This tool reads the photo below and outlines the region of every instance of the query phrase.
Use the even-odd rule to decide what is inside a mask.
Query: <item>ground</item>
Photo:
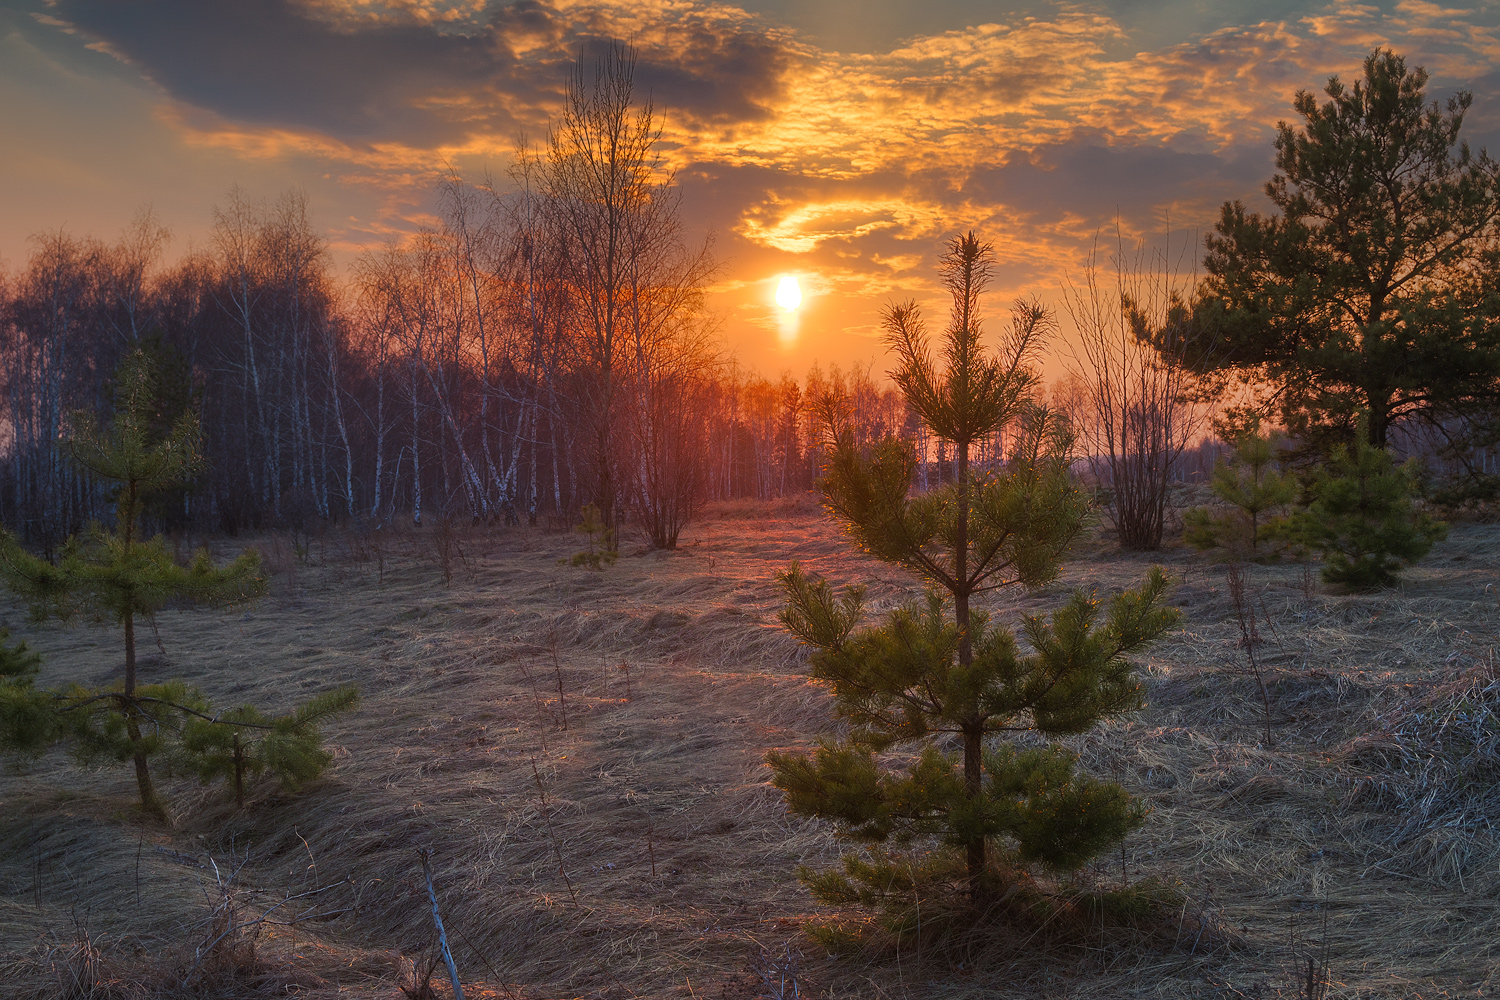
[[[832,726],[827,695],[806,680],[801,650],[778,627],[776,573],[794,559],[835,581],[866,583],[877,606],[902,600],[914,589],[905,574],[856,554],[810,500],[711,507],[670,553],[626,545],[618,563],[599,571],[565,564],[586,540],[537,528],[469,528],[215,540],[216,554],[256,543],[273,572],[271,597],[246,611],[168,611],[145,636],[144,678],[184,677],[219,703],[280,707],[343,682],[360,685],[360,706],[325,727],[336,761],[325,777],[296,795],[258,786],[246,809],[181,775],[164,779],[174,824],[145,823],[133,809],[129,768],[81,771],[59,752],[0,777],[0,975],[36,988],[192,967],[228,891],[242,920],[286,897],[323,889],[271,912],[305,917],[294,925],[258,924],[261,986],[301,984],[302,995],[394,996],[403,958],[422,960],[433,933],[419,851],[429,851],[441,910],[469,996],[731,998],[764,995],[767,959],[800,952],[800,995],[833,998],[1303,996],[1309,957],[1327,996],[1431,997],[1493,995],[1500,940],[1495,738],[1500,527],[1462,522],[1394,592],[1331,596],[1297,564],[1250,567],[1246,603],[1257,619],[1263,701],[1220,566],[1186,549],[1123,555],[1098,531],[1079,543],[1059,583],[1039,593],[1001,593],[996,613],[1045,610],[1076,585],[1108,591],[1137,583],[1154,561],[1172,573],[1183,625],[1142,660],[1148,708],[1075,742],[1092,770],[1122,782],[1153,811],[1122,852],[1081,876],[1103,886],[1155,877],[1185,894],[1181,926],[1203,930],[1146,950],[1078,948],[983,966],[889,953],[828,956],[801,932],[807,919],[825,917],[794,877],[797,864],[830,865],[846,848],[826,826],[788,816],[762,762],[768,749],[806,746]],[[117,676],[123,657],[115,631],[33,624],[10,605],[0,618],[45,655],[43,682]]]

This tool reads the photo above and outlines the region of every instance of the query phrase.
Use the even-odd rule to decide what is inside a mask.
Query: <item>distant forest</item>
[[[359,258],[346,282],[335,277],[328,248],[299,192],[257,205],[235,190],[214,216],[210,240],[171,265],[161,262],[169,234],[145,211],[115,243],[58,232],[37,235],[25,268],[0,278],[0,420],[9,437],[0,460],[0,518],[32,543],[49,547],[110,511],[110,496],[57,449],[75,412],[110,413],[115,368],[128,349],[141,346],[155,362],[163,432],[186,407],[200,415],[207,471],[195,487],[150,510],[153,527],[230,533],[329,521],[371,525],[444,516],[507,524],[567,515],[601,499],[600,463],[608,463],[619,521],[646,521],[667,502],[682,505],[661,524],[662,543],[702,500],[782,497],[810,490],[822,445],[815,401],[839,400],[862,447],[895,435],[916,447],[922,487],[952,477],[950,448],[929,436],[882,373],[836,365],[772,379],[726,361],[709,338],[697,288],[687,290],[675,315],[642,323],[639,308],[627,313],[611,357],[604,357],[586,299],[547,255],[564,253],[532,194],[477,189],[452,179],[441,188],[442,225]],[[1003,454],[1003,434],[976,443],[975,461],[986,468]],[[606,361],[614,386],[603,417],[598,399]],[[613,429],[601,460],[596,425],[603,418]],[[1213,459],[1208,453],[1181,467],[1204,473]]]
[[[295,192],[267,205],[251,205],[236,191],[215,217],[211,240],[171,266],[159,266],[167,235],[146,213],[114,244],[58,232],[35,237],[29,262],[0,285],[0,418],[9,439],[0,462],[0,517],[35,543],[51,545],[109,510],[109,498],[56,447],[77,410],[103,415],[112,409],[112,372],[127,350],[141,345],[156,363],[163,429],[187,406],[200,413],[208,470],[197,486],[152,512],[158,527],[232,532],[324,520],[376,523],[448,515],[511,523],[570,512],[598,499],[592,421],[600,367],[567,289],[543,274],[545,248],[523,222],[525,195],[498,196],[453,182],[443,187],[444,226],[361,258],[347,284],[335,280],[326,243]],[[628,516],[645,477],[632,474],[650,440],[639,377],[654,375],[657,408],[677,410],[670,459],[686,498],[780,497],[810,488],[816,441],[802,401],[831,391],[852,402],[861,436],[874,441],[911,423],[896,395],[863,372],[831,369],[773,381],[724,363],[706,340],[684,345],[684,330],[649,331],[666,344],[640,344],[636,329],[619,331],[631,350],[616,352],[611,448],[623,516]]]
[[[785,496],[810,490],[827,427],[838,422],[862,449],[893,435],[911,448],[918,488],[949,480],[952,445],[929,433],[896,390],[867,370],[832,367],[771,379],[726,359],[703,297],[718,268],[710,243],[689,241],[652,106],[632,101],[633,53],[621,44],[591,66],[582,59],[542,146],[518,145],[506,184],[474,186],[451,174],[439,187],[437,224],[361,255],[341,278],[299,192],[257,203],[235,188],[214,212],[207,241],[171,263],[163,257],[169,236],[147,209],[112,243],[59,231],[36,235],[28,261],[0,280],[0,518],[27,541],[48,550],[111,510],[111,496],[59,449],[79,412],[103,419],[115,409],[113,373],[137,347],[151,358],[162,435],[184,411],[197,414],[206,473],[145,511],[148,527],[226,533],[337,522],[368,526],[436,517],[506,525],[575,517],[589,504],[614,541],[627,524],[666,548],[704,500]],[[1143,546],[1159,545],[1168,483],[1207,475],[1221,447],[1204,418],[1256,385],[1271,390],[1260,404],[1306,452],[1324,453],[1358,433],[1496,492],[1500,342],[1493,245],[1500,205],[1500,164],[1456,145],[1467,94],[1444,111],[1424,105],[1425,73],[1380,50],[1365,61],[1366,88],[1347,94],[1332,81],[1326,108],[1298,94],[1309,132],[1282,134],[1272,195],[1284,215],[1263,217],[1228,202],[1204,255],[1205,283],[1119,247],[1113,280],[1089,260],[1079,284],[1063,287],[1064,308],[1077,330],[1068,377],[1045,395],[1068,416],[1095,482],[1106,486],[1117,525],[1137,500],[1152,513]],[[1321,170],[1373,177],[1390,168],[1412,173],[1412,182],[1364,185],[1358,212],[1380,220],[1385,257],[1373,258],[1340,215],[1320,230],[1297,221],[1320,216]],[[1423,135],[1370,162],[1369,146],[1318,124],[1340,114],[1376,135]],[[1004,459],[1006,427],[973,442],[970,454],[981,472]],[[1018,315],[1054,329],[1051,311],[1017,302]],[[1452,207],[1417,227],[1410,202]],[[1306,261],[1345,261],[1319,271]]]

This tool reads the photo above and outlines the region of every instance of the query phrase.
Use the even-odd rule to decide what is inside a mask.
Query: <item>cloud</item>
[[[1319,90],[1331,74],[1353,78],[1370,49],[1389,44],[1434,72],[1433,94],[1465,85],[1477,93],[1467,135],[1476,147],[1499,130],[1500,31],[1492,14],[1405,0],[1388,11],[1342,0],[1272,19],[1229,25],[1183,42],[1137,52],[1121,22],[1100,7],[1061,6],[1047,13],[908,38],[882,52],[836,53],[739,6],[711,0],[242,0],[230,4],[193,0],[54,0],[48,16],[139,70],[167,95],[159,115],[190,143],[266,160],[295,157],[320,162],[345,185],[371,192],[384,215],[365,226],[378,231],[421,220],[436,172],[503,159],[518,128],[539,136],[556,113],[580,52],[587,63],[610,38],[628,38],[637,49],[636,92],[654,101],[664,130],[661,147],[683,185],[688,220],[719,232],[733,271],[720,291],[735,295],[790,266],[825,276],[825,301],[862,299],[847,322],[873,330],[870,302],[893,294],[934,294],[931,268],[912,270],[954,232],[972,227],[998,243],[1000,286],[1011,292],[1047,290],[1118,223],[1129,240],[1173,227],[1210,226],[1223,199],[1255,200],[1272,171],[1273,131],[1299,89]]]
[[[184,107],[241,126],[311,132],[345,145],[399,143],[422,149],[465,144],[480,138],[506,144],[519,126],[543,127],[560,99],[579,51],[592,52],[608,37],[632,37],[641,51],[636,76],[641,88],[695,124],[765,117],[789,61],[783,46],[744,12],[663,3],[656,19],[607,6],[524,0],[495,7],[413,0],[382,3],[270,0],[205,3],[200,0],[143,0],[127,5],[108,0],[55,0],[50,18],[94,40],[93,45],[131,64]]]

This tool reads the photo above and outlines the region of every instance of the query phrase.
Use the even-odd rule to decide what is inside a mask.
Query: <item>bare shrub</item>
[[[760,980],[761,991],[755,995],[766,1000],[800,1000],[804,995],[801,990],[801,952],[793,947],[789,939],[778,949],[769,949],[760,944],[751,963],[752,970]]]
[[[1262,642],[1257,625],[1256,611],[1246,596],[1247,573],[1243,563],[1233,562],[1226,566],[1225,576],[1227,589],[1234,609],[1241,637],[1240,645],[1246,652],[1250,667],[1259,691],[1264,711],[1264,733],[1265,745],[1268,749],[1274,745],[1269,695],[1256,648]]]
[[[1122,241],[1111,259],[1113,275],[1101,275],[1097,247],[1089,256],[1080,286],[1064,284],[1065,309],[1077,328],[1067,362],[1070,375],[1079,388],[1071,414],[1093,475],[1106,492],[1108,513],[1122,548],[1136,550],[1160,549],[1166,528],[1169,493],[1187,448],[1200,437],[1202,410],[1188,399],[1194,376],[1185,362],[1191,313],[1183,294],[1189,283],[1163,250],[1148,255],[1143,245],[1128,256]]]

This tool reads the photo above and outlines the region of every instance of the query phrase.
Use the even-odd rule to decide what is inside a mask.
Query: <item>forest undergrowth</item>
[[[1150,555],[1121,554],[1107,538],[1090,537],[1047,592],[1002,594],[997,609],[1041,609],[1078,584],[1123,588],[1158,561],[1173,575],[1184,626],[1150,649],[1146,710],[1072,741],[1094,773],[1119,781],[1153,809],[1139,833],[1079,877],[1103,888],[1156,878],[1186,898],[1175,938],[1134,948],[1116,939],[1044,947],[1017,939],[966,956],[877,949],[829,957],[801,931],[807,919],[861,919],[817,908],[793,873],[797,864],[831,865],[845,848],[825,825],[789,816],[763,762],[767,750],[807,747],[829,722],[827,695],[805,679],[801,651],[775,622],[783,598],[772,577],[793,559],[832,578],[866,583],[875,610],[909,596],[904,575],[852,552],[810,500],[715,505],[667,553],[626,542],[618,563],[599,572],[562,564],[584,545],[578,534],[449,525],[370,533],[344,530],[255,538],[273,575],[271,598],[247,612],[166,611],[144,647],[217,703],[255,702],[276,709],[343,682],[360,685],[362,706],[326,726],[334,766],[300,795],[260,786],[244,810],[183,774],[163,780],[172,826],[141,819],[127,770],[79,771],[60,753],[0,775],[0,972],[13,996],[395,996],[428,961],[434,926],[419,851],[429,852],[439,906],[468,997],[739,998],[785,995],[790,973],[802,997],[1454,997],[1492,992],[1500,956],[1500,784],[1500,526],[1461,522],[1393,592],[1330,596],[1296,564],[1250,567],[1243,601],[1256,616],[1256,679],[1223,568],[1181,547]],[[20,605],[6,605],[0,619],[44,655],[42,682],[61,675],[104,684],[121,668],[108,631],[29,625]],[[439,964],[433,995],[449,995]],[[214,541],[228,555],[247,539]]]

